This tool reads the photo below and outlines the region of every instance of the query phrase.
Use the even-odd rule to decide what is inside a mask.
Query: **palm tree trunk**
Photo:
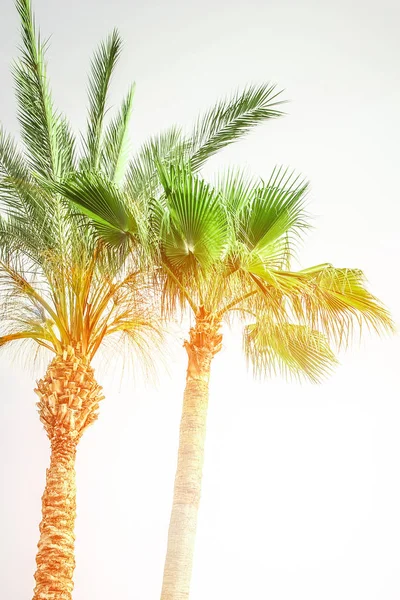
[[[42,520],[40,526],[40,536],[36,558],[37,568],[35,575],[36,583],[33,600],[72,600],[73,576],[75,566],[74,545],[74,528],[76,508],[75,461],[77,445],[84,431],[97,417],[98,402],[102,399],[101,390],[94,378],[94,373],[87,360],[69,347],[62,355],[55,358],[50,365],[44,379],[38,382],[38,387],[36,391],[40,398],[38,405],[40,417],[49,438],[51,447],[51,455],[50,466],[47,470],[45,490],[42,499]]]
[[[50,598],[62,600],[71,600],[73,587],[73,574],[75,566],[74,545],[74,527],[76,512],[75,460],[76,452],[76,441],[68,435],[58,435],[51,440],[51,457],[50,466],[47,470],[46,485],[42,500],[42,520],[40,526],[40,537],[36,559],[37,565],[37,570],[35,575],[36,585],[34,593],[34,600],[44,600]]]
[[[188,366],[180,429],[178,457],[172,508],[169,529],[167,550],[161,596],[161,600],[188,600],[189,596],[199,504],[200,502],[207,414],[210,370],[212,358],[220,350],[222,337],[218,334],[219,322],[215,322],[200,308],[195,327],[190,332],[190,341],[184,343],[188,354]]]

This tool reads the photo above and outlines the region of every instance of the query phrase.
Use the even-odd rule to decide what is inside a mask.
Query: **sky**
[[[207,177],[230,165],[242,165],[256,175],[267,178],[275,164],[290,165],[311,180],[309,207],[314,226],[298,256],[302,267],[325,262],[364,270],[371,290],[391,309],[396,323],[400,322],[398,260],[400,255],[398,171],[400,126],[400,82],[398,74],[400,4],[396,1],[231,0],[175,1],[36,0],[33,5],[44,37],[51,36],[48,62],[55,102],[69,116],[76,130],[85,128],[86,81],[92,49],[116,26],[124,39],[124,50],[114,82],[111,103],[115,107],[133,79],[137,86],[131,135],[134,149],[148,136],[176,123],[186,126],[217,100],[249,83],[276,82],[289,100],[286,118],[267,123],[247,138],[210,161],[204,173]],[[288,383],[279,378],[255,383],[242,357],[240,329],[226,330],[223,349],[213,363],[202,499],[197,538],[191,600],[243,599],[264,600],[397,600],[400,596],[399,370],[400,338],[368,337],[340,356],[341,365],[323,385]],[[186,367],[183,326],[171,350],[155,360],[166,365],[152,382],[97,361],[97,377],[106,392],[99,419],[81,440],[77,461],[78,503],[74,600],[154,600],[160,596]],[[32,594],[41,500],[50,448],[35,409],[34,380],[42,375],[3,352],[0,356],[1,397],[0,408],[0,597],[12,600],[25,600]],[[10,69],[18,44],[18,23],[12,0],[0,0],[0,121],[12,133],[18,132]]]

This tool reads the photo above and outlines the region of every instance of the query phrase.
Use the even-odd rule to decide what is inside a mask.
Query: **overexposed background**
[[[315,215],[314,227],[300,256],[302,266],[329,261],[337,266],[360,267],[366,272],[372,290],[387,303],[399,323],[400,203],[398,181],[400,122],[400,87],[398,74],[400,6],[397,1],[226,0],[180,1],[35,0],[35,11],[45,37],[52,34],[49,67],[56,104],[69,115],[76,129],[84,127],[88,64],[95,45],[116,25],[126,43],[113,88],[113,101],[117,102],[133,78],[137,84],[132,136],[135,147],[146,137],[173,123],[190,124],[198,113],[229,92],[248,83],[272,80],[287,90],[289,116],[265,125],[209,163],[207,174],[229,164],[246,165],[253,172],[266,178],[275,163],[287,164],[303,172],[312,182],[309,210]],[[400,469],[399,339],[369,339],[344,355],[335,375],[322,386],[289,384],[277,379],[263,384],[253,382],[242,360],[240,331],[229,332],[213,367],[203,493],[197,542],[191,600],[338,600],[398,600],[400,596]],[[77,464],[78,490],[75,600],[155,600],[159,597],[173,483],[185,365],[183,335],[167,358],[171,375],[161,374],[158,387],[104,371],[102,364],[96,372],[106,394],[99,420],[81,441]],[[41,499],[49,453],[47,440],[35,411],[34,376],[19,364],[10,365],[4,352],[0,358],[1,391],[0,450],[1,461],[0,598],[26,600],[32,593]],[[11,0],[0,0],[0,119],[9,131],[18,131],[9,68],[18,43],[17,17]]]

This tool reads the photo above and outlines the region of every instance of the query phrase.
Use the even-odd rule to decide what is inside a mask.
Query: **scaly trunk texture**
[[[209,377],[212,358],[221,349],[222,336],[218,333],[221,323],[215,320],[201,307],[196,317],[195,327],[190,330],[190,340],[184,344],[188,354],[188,366],[181,421],[177,467],[172,508],[169,529],[167,550],[161,596],[161,600],[188,600],[189,594],[199,505],[200,501],[208,400]]]
[[[35,585],[33,600],[71,600],[73,587],[73,574],[75,566],[74,547],[74,527],[76,511],[75,460],[77,444],[85,429],[96,420],[99,401],[103,398],[100,386],[95,382],[93,370],[86,359],[75,349],[68,347],[61,356],[56,356],[50,364],[44,379],[40,380],[35,391],[40,399],[37,405],[40,417],[50,441],[51,449],[51,457],[50,466],[47,470],[45,490],[42,499],[42,517],[36,562]]]

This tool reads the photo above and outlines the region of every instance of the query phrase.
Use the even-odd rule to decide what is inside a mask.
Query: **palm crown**
[[[141,350],[145,350],[152,335],[158,335],[155,316],[151,314],[147,285],[140,266],[141,255],[130,252],[128,259],[123,252],[111,254],[104,245],[87,235],[80,221],[71,217],[71,211],[56,189],[57,182],[77,171],[83,164],[106,174],[112,181],[122,175],[126,165],[127,128],[132,104],[133,87],[129,92],[121,111],[108,127],[104,129],[105,99],[113,64],[118,57],[121,41],[115,32],[106,43],[101,45],[93,60],[90,83],[88,131],[84,141],[83,157],[78,159],[75,140],[65,118],[54,110],[47,82],[44,58],[44,45],[36,35],[29,2],[22,0],[17,4],[22,24],[23,47],[21,60],[14,67],[18,107],[18,114],[25,151],[21,152],[10,136],[0,129],[0,198],[2,213],[0,222],[2,327],[1,345],[16,340],[30,339],[60,355],[70,345],[91,360],[105,338],[113,334],[123,335]],[[101,63],[106,54],[108,58],[108,65]]]
[[[188,158],[188,144],[165,159],[154,142],[151,146],[155,185],[147,198],[143,192],[139,202],[147,217],[146,240],[150,247],[161,292],[163,311],[166,316],[173,315],[176,309],[191,309],[194,314],[219,324],[223,319],[235,316],[245,321],[244,336],[244,350],[255,371],[259,375],[280,369],[287,374],[305,376],[316,382],[337,362],[329,345],[340,347],[347,344],[355,330],[364,324],[377,331],[390,330],[392,325],[388,311],[366,290],[363,273],[359,269],[336,268],[326,263],[296,272],[290,271],[290,263],[299,240],[308,228],[305,206],[308,183],[286,169],[276,168],[267,182],[253,180],[239,171],[232,170],[218,179],[214,186],[206,182],[194,171]],[[97,233],[106,244],[114,245],[114,231],[121,232],[117,247],[129,245],[135,247],[128,222],[134,222],[132,197],[123,197],[115,187],[108,197],[107,215],[99,201],[101,181],[88,186],[87,176],[79,175],[60,185],[60,191],[90,217]]]

